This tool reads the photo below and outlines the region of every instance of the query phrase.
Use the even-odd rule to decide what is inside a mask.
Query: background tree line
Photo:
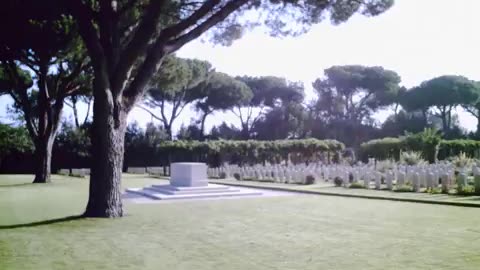
[[[377,138],[401,136],[407,132],[416,133],[428,128],[440,129],[442,137],[448,139],[476,138],[479,132],[468,134],[459,127],[454,109],[462,107],[473,115],[478,115],[480,91],[479,84],[460,76],[439,76],[410,89],[401,86],[400,76],[393,71],[381,67],[349,66],[334,66],[324,71],[324,77],[315,80],[312,85],[316,95],[315,99],[306,102],[303,84],[272,76],[240,76],[234,77],[215,71],[211,64],[205,61],[170,56],[165,61],[164,68],[152,77],[142,102],[137,106],[150,113],[154,121],[142,129],[135,122],[126,127],[124,169],[128,166],[160,165],[155,160],[157,148],[163,141],[176,139],[183,140],[274,140],[314,138],[321,139],[335,139],[350,147],[358,150],[361,143]],[[78,103],[91,104],[91,95],[88,87],[89,73],[84,71],[79,92],[75,92],[64,101],[73,111],[73,123],[66,122],[59,128],[56,143],[51,145],[54,156],[52,168],[89,167],[91,125],[88,121],[88,112],[85,119],[80,119],[76,110]],[[216,111],[230,111],[239,119],[240,127],[225,122],[212,128],[209,133],[205,131],[205,120]],[[11,168],[17,159],[35,158],[35,153],[22,156],[21,152],[32,149],[19,147],[3,167],[2,171],[32,171],[32,166]],[[190,104],[198,113],[198,118],[187,126],[183,125],[175,135],[172,126]],[[389,109],[393,112],[384,123],[378,123],[373,115],[381,109]],[[25,119],[25,112],[15,103],[13,112]],[[33,81],[28,73],[24,73],[26,83]],[[8,85],[10,77],[3,75],[3,84]],[[35,148],[34,139],[30,136],[31,145]],[[24,141],[25,136],[19,136],[19,142]],[[4,151],[4,158],[10,152]],[[167,163],[164,157],[160,163]]]

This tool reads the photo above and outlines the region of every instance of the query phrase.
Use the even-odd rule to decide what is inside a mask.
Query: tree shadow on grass
[[[8,188],[15,187],[24,186],[35,185],[31,182],[27,182],[29,183],[25,183],[9,184],[1,184],[0,182],[0,188]]]
[[[0,225],[0,230],[7,229],[25,228],[30,227],[34,227],[59,223],[76,220],[77,220],[85,218],[81,215],[76,215],[74,216],[69,216],[61,218],[47,220],[20,224],[4,225]]]

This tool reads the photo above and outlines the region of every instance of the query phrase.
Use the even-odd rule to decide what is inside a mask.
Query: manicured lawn
[[[465,196],[441,194],[432,194],[424,192],[394,192],[386,189],[386,185],[382,186],[383,190],[376,190],[372,187],[369,189],[356,189],[341,187],[335,187],[333,183],[322,182],[312,185],[301,185],[278,183],[251,181],[238,181],[234,179],[212,179],[211,181],[216,183],[223,184],[250,187],[278,189],[288,191],[299,191],[315,193],[322,195],[333,195],[350,196],[368,198],[399,200],[414,201],[426,203],[434,203],[458,205],[461,206],[480,207],[480,196]]]
[[[121,219],[79,219],[45,225],[14,228],[0,230],[0,269],[235,269],[480,269],[480,213],[479,209],[397,202],[310,195],[295,196],[203,201],[188,201],[153,204],[126,204],[127,216]],[[27,184],[14,186],[32,180],[29,176],[6,177],[0,175],[0,225],[11,225],[63,217],[81,213],[85,205],[87,192],[87,181],[78,179],[56,177],[53,184],[41,186]],[[159,180],[130,176],[125,179],[124,186],[142,186]]]

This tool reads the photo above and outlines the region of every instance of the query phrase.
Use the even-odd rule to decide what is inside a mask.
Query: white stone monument
[[[207,167],[205,163],[171,163],[171,173],[170,184],[158,185],[153,185],[149,187],[141,188],[135,188],[127,189],[127,192],[145,196],[152,199],[161,200],[184,199],[190,199],[216,197],[226,197],[252,195],[261,195],[262,193],[258,191],[248,190],[223,185],[211,184],[208,183],[207,172]]]
[[[180,163],[171,163],[171,176],[170,185],[178,187],[197,187],[208,186],[208,180],[206,172],[207,171],[207,167],[205,163],[197,163],[184,162]]]

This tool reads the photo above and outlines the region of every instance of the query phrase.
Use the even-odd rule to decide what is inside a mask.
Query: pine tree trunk
[[[173,140],[173,136],[172,127],[171,125],[164,125],[165,129],[167,133],[168,138],[169,140]]]
[[[205,125],[206,119],[209,113],[205,113],[202,117],[200,126],[200,130],[201,134],[200,133],[201,139],[200,137],[201,141],[204,141],[206,137],[205,132]]]
[[[51,166],[52,150],[53,144],[55,137],[54,135],[50,135],[42,138],[38,138],[35,144],[35,148],[34,155],[36,164],[35,171],[35,177],[33,183],[46,183],[50,182],[51,170]]]
[[[80,126],[78,114],[78,111],[76,105],[77,101],[75,99],[72,103],[72,107],[74,118],[76,128],[79,128]]]
[[[477,123],[476,134],[478,138],[480,135],[480,117],[478,118],[477,119]]]
[[[94,106],[92,144],[92,153],[95,161],[92,165],[90,178],[89,199],[84,217],[119,217],[123,216],[123,212],[121,194],[121,181],[124,153],[124,142],[126,126],[127,113],[120,108],[116,111],[114,107],[112,97],[105,93],[105,89],[96,89],[95,93]]]

